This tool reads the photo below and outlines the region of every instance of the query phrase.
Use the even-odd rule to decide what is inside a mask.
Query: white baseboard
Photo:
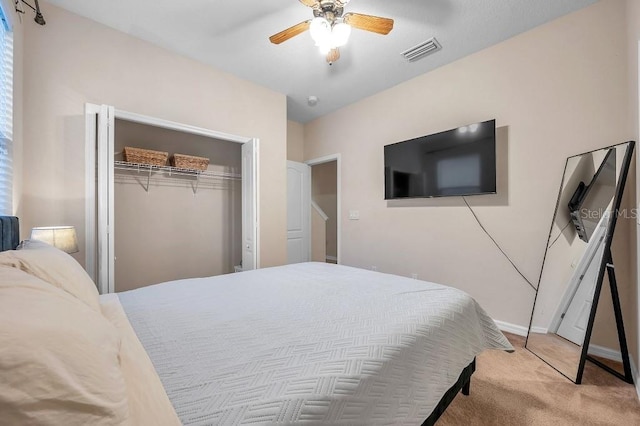
[[[332,261],[337,262],[337,257],[335,256],[326,255],[326,260],[328,261]]]
[[[548,329],[547,328],[539,327],[532,327],[531,330],[533,333],[542,334],[546,334],[548,333]]]
[[[494,321],[498,327],[502,331],[507,332],[521,336],[526,337],[528,333],[528,327],[514,324],[494,319]],[[535,333],[546,334],[548,330],[546,328],[538,327],[533,327],[531,331]]]
[[[494,318],[494,321],[500,330],[506,332],[521,336],[526,337],[528,332],[528,327],[513,324],[502,321],[496,320]]]
[[[622,362],[622,357],[621,352],[613,349],[594,344],[590,344],[589,347],[588,354],[615,361]]]

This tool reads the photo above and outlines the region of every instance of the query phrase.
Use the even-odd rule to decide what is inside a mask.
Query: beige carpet
[[[438,422],[437,426],[472,425],[506,425],[510,426],[529,425],[640,425],[640,405],[635,388],[589,362],[586,366],[582,385],[575,385],[524,348],[524,338],[505,333],[517,351],[511,354],[499,351],[486,351],[477,358],[477,369],[472,378],[470,396],[458,395]]]

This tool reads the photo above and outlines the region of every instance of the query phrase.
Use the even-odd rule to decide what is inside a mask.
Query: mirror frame
[[[538,283],[525,343],[525,348],[541,360],[568,379],[577,384],[582,382],[585,365],[587,359],[594,362],[592,358],[588,356],[588,350],[604,278],[605,271],[608,271],[609,275],[617,327],[623,364],[625,371],[625,376],[596,361],[595,364],[626,381],[632,383],[631,373],[629,367],[629,356],[615,280],[611,251],[611,247],[623,194],[626,184],[635,146],[635,141],[624,142],[567,157],[560,185],[546,245],[540,274],[538,279]],[[569,377],[529,348],[528,343],[536,305],[552,234],[553,228],[562,194],[563,186],[565,180],[567,167],[570,159],[603,150],[613,149],[627,144],[627,146],[614,196],[612,214],[609,221],[605,238],[605,245],[594,293],[593,301],[581,350],[581,354],[575,379]]]

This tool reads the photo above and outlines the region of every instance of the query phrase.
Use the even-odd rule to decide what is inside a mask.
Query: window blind
[[[9,215],[13,214],[12,205],[12,164],[13,160],[12,151],[13,127],[13,35],[10,31],[7,21],[0,8],[0,214],[5,215]]]

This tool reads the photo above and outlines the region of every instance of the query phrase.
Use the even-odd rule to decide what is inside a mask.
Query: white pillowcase
[[[0,265],[12,266],[20,269],[66,291],[82,301],[96,311],[100,313],[99,295],[96,285],[79,263],[68,254],[50,245],[40,241],[25,241],[14,251],[8,251],[0,254]]]
[[[130,421],[125,381],[120,368],[119,355],[121,339],[116,329],[101,315],[68,293],[16,268],[0,266],[0,378],[0,423],[10,425],[126,425]]]

